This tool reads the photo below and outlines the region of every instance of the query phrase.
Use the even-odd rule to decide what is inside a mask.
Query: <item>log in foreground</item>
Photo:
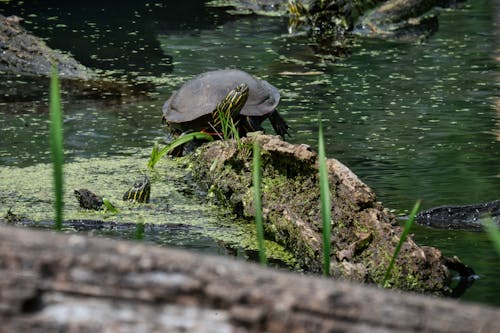
[[[379,289],[367,286],[263,268],[253,264],[222,257],[202,255],[180,250],[162,248],[129,242],[90,238],[77,235],[67,235],[3,226],[0,231],[0,317],[3,332],[259,332],[476,332],[500,332],[500,310],[483,306],[460,303],[456,301]]]

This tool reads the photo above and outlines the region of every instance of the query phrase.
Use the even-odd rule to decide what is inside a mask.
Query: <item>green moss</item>
[[[262,151],[262,201],[265,235],[268,241],[274,241],[294,254],[298,265],[309,272],[320,272],[322,255],[321,244],[321,234],[322,228],[319,205],[319,190],[317,172],[313,165],[313,161],[295,157],[278,144],[275,148],[271,146],[270,151]],[[372,202],[359,202],[355,200],[370,200],[370,196],[358,198],[349,186],[343,184],[336,174],[332,174],[329,179],[332,205],[332,260],[341,257],[348,262],[332,262],[330,266],[333,276],[381,285],[392,255],[398,230],[390,225],[391,217],[385,214],[379,204]],[[243,217],[249,222],[253,221],[254,211],[250,162],[251,157],[234,148],[230,142],[211,144],[203,149],[194,169],[197,179],[208,182],[216,196],[239,217]],[[412,257],[412,253],[416,253],[414,244],[405,243],[409,249],[401,253],[389,281],[390,286],[403,290],[424,291],[442,291],[443,275],[437,262],[427,262],[425,258]],[[259,138],[265,142],[271,143],[272,137]],[[213,164],[214,159],[218,160],[217,164],[208,171],[209,166]],[[248,241],[255,246],[254,235]],[[253,223],[248,223],[249,227],[253,229]]]
[[[429,276],[424,276],[426,273],[413,271],[413,267],[417,267],[409,255],[404,254],[396,261],[389,278],[383,286],[385,272],[391,260],[392,254],[392,247],[384,246],[379,242],[379,249],[373,250],[374,256],[364,258],[362,263],[368,267],[372,278],[375,283],[386,288],[392,288],[402,290],[411,290],[417,292],[427,292],[433,290],[439,290],[442,288],[434,288],[429,285]],[[375,256],[377,260],[373,260]]]

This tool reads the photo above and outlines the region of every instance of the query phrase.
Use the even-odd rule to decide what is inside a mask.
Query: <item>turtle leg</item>
[[[269,116],[270,121],[276,133],[284,138],[287,133],[290,137],[290,135],[288,132],[289,126],[285,120],[279,113],[277,110],[274,110]]]
[[[245,116],[241,115],[240,118],[239,123],[240,135],[244,136],[247,132],[263,131],[263,128],[260,126],[262,122],[265,118],[261,117],[253,116]]]

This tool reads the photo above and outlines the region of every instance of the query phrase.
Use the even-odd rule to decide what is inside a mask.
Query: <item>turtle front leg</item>
[[[285,120],[279,113],[277,110],[274,110],[269,116],[270,121],[276,133],[284,138],[287,133],[290,137],[290,135],[288,132],[289,126]]]
[[[249,116],[240,116],[239,125],[240,135],[244,136],[245,134],[249,132],[264,131],[264,130],[261,126],[262,120],[264,119],[263,117]]]

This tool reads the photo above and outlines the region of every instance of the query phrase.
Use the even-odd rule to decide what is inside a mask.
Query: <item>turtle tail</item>
[[[285,120],[279,113],[276,109],[269,115],[269,119],[272,125],[272,126],[276,133],[284,138],[287,133],[290,137],[290,135],[288,132],[289,126]]]

